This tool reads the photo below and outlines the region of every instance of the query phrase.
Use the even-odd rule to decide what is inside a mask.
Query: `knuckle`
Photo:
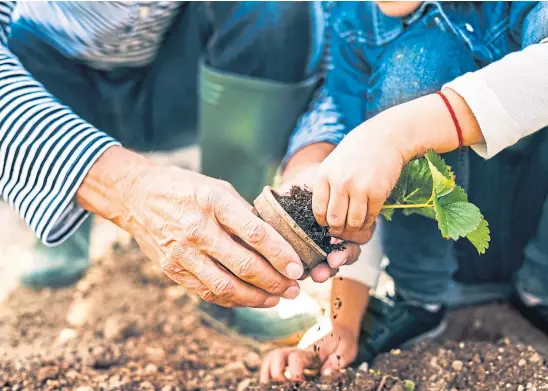
[[[346,176],[348,177],[341,178],[339,181],[339,187],[347,189],[351,189],[356,187],[356,182],[354,177],[352,176]]]
[[[249,221],[245,223],[243,230],[244,239],[250,244],[255,245],[261,244],[266,240],[267,232],[264,225],[259,222]]]
[[[166,258],[165,259],[161,261],[160,265],[163,272],[169,276],[172,276],[181,273],[182,269],[178,264],[173,262],[170,259]]]
[[[199,190],[198,198],[203,202],[200,202],[202,210],[205,212],[208,212],[215,209],[218,204],[220,199],[221,193],[217,186],[209,186]]]
[[[364,226],[369,228],[375,221],[376,220],[376,216],[367,214],[368,215],[365,220]],[[365,239],[370,239],[373,233],[371,229],[367,229],[364,235],[367,238]]]
[[[222,278],[217,281],[214,286],[213,293],[220,298],[229,299],[234,295],[234,284],[228,279]]]
[[[284,290],[285,292],[285,285],[284,281],[280,278],[274,278],[268,285],[268,292],[274,294],[283,293]]]
[[[255,272],[255,259],[251,253],[242,258],[237,262],[236,273],[239,277],[245,280],[249,280],[254,276]]]
[[[204,290],[200,292],[199,295],[201,299],[207,302],[215,302],[217,299],[216,295],[212,292],[209,290]]]
[[[256,307],[261,307],[267,299],[267,295],[261,294],[259,290],[255,290],[255,291],[248,300],[248,301],[245,306]]]
[[[219,179],[217,180],[219,185],[219,186],[223,188],[231,191],[235,189],[231,183],[225,180]]]
[[[199,245],[203,245],[207,242],[206,238],[205,229],[205,220],[202,218],[196,218],[192,221],[188,222],[183,232],[183,236],[187,244]]]
[[[268,256],[268,260],[271,264],[276,265],[285,259],[289,259],[290,258],[288,254],[286,254],[285,246],[281,245],[283,246],[278,246],[274,248],[272,253]]]
[[[330,214],[329,214],[327,218],[329,223],[330,227],[338,227],[342,226],[343,222],[342,218],[339,215],[332,213]]]
[[[355,219],[349,219],[347,223],[347,227],[351,229],[357,230],[361,228],[364,222],[363,220]]]

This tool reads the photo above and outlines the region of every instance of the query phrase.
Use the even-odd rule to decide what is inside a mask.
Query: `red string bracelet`
[[[459,123],[453,108],[444,93],[440,91],[437,91],[436,94],[440,96],[444,102],[448,110],[449,111],[453,121],[456,128],[457,134],[458,135],[459,147],[463,147],[463,141],[462,130]]]

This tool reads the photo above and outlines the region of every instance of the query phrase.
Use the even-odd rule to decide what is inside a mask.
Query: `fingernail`
[[[296,263],[292,262],[286,266],[285,271],[286,275],[288,278],[296,280],[300,278],[304,272],[304,270],[302,266]]]
[[[279,298],[275,296],[271,296],[267,298],[263,304],[266,307],[272,307],[278,304],[279,300]]]
[[[297,286],[292,286],[288,288],[287,288],[285,292],[282,295],[283,298],[288,299],[294,299],[298,296],[300,292],[300,288]]]

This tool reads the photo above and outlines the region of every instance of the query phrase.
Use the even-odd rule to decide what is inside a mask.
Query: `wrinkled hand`
[[[310,277],[316,282],[324,282],[337,273],[338,268],[344,265],[349,265],[353,263],[358,259],[360,252],[360,246],[354,243],[347,242],[345,250],[333,252],[328,255],[327,261],[318,265],[310,271]],[[290,177],[285,179],[277,190],[282,193],[287,193],[294,186],[313,188],[318,176],[318,170],[321,164],[313,164],[302,170]],[[374,227],[370,227],[367,231],[370,238],[374,231]]]
[[[293,249],[274,229],[253,214],[250,206],[228,183],[174,167],[161,167],[149,165],[117,186],[121,191],[125,210],[112,220],[132,234],[146,255],[160,264],[165,273],[174,281],[200,296],[204,300],[228,307],[246,306],[255,307],[271,307],[277,304],[280,296],[291,299],[299,294],[298,282],[292,280],[300,278],[303,272],[302,263]]]
[[[396,184],[404,165],[407,161],[399,146],[399,142],[392,137],[386,128],[393,125],[382,114],[366,122],[350,132],[328,157],[323,161],[318,170],[318,178],[313,188],[313,210],[319,225],[328,226],[330,235],[364,245],[371,237],[371,229],[387,198]]]
[[[335,326],[332,331],[325,336],[320,337],[313,345],[305,349],[295,348],[283,348],[272,351],[264,358],[260,372],[260,381],[264,383],[272,382],[299,381],[304,380],[304,371],[314,364],[314,358],[316,355],[321,363],[320,375],[329,376],[335,370],[344,368],[352,363],[356,358],[358,351],[358,336],[353,333],[347,328],[340,326]],[[313,326],[317,329],[318,326]]]

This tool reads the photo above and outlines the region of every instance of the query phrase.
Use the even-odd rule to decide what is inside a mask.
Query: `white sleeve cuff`
[[[376,288],[381,272],[381,263],[384,255],[383,252],[381,238],[381,231],[378,226],[371,240],[366,244],[361,246],[361,253],[358,259],[354,264],[346,266],[342,266],[338,272],[337,277],[342,277],[345,279],[350,279],[367,286],[370,288]]]
[[[485,143],[472,146],[473,150],[485,159],[491,158],[504,149],[516,143],[521,137],[520,127],[508,113],[494,92],[477,73],[468,73],[443,86],[443,88],[450,88],[461,96],[467,103],[476,118],[485,139]]]

